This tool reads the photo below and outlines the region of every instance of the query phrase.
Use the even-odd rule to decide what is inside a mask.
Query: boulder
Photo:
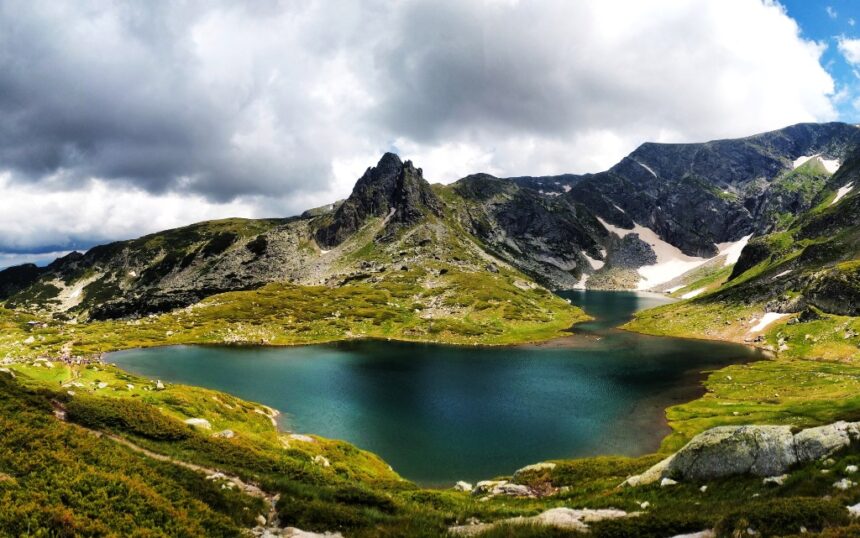
[[[527,486],[511,483],[504,480],[498,481],[484,481],[478,482],[472,491],[472,495],[485,495],[494,496],[501,495],[519,497],[531,496],[532,492]]]
[[[783,474],[786,470],[798,461],[794,446],[794,439],[789,426],[725,426],[711,429],[696,436],[673,457],[663,474],[671,478],[687,480],[706,480],[740,474],[751,474],[765,477]]]
[[[471,492],[473,488],[472,484],[469,483],[464,481],[459,481],[455,484],[454,489],[457,491],[467,492]]]
[[[783,475],[767,477],[763,479],[763,485],[773,484],[778,486],[782,486],[789,476],[788,474],[781,474]]]
[[[211,423],[207,419],[201,418],[190,418],[185,420],[185,423],[193,427],[198,428],[206,429],[208,430],[212,428]]]
[[[495,487],[492,491],[492,495],[503,495],[517,497],[525,497],[533,495],[531,491],[527,486],[517,484],[507,483]]]
[[[765,483],[780,484],[785,478],[785,474],[792,465],[822,460],[860,441],[860,422],[842,422],[806,429],[792,435],[791,426],[725,426],[713,428],[698,435],[675,454],[663,460],[640,475],[630,477],[621,485],[634,486],[657,483],[664,479],[702,481],[733,475],[748,474],[766,477]],[[852,470],[846,469],[846,474],[852,474]]]
[[[794,435],[798,461],[815,461],[828,457],[849,446],[852,442],[860,439],[860,424],[841,421],[828,425],[806,429]]]
[[[609,519],[623,518],[629,515],[625,512],[620,510],[610,509],[602,509],[598,510],[586,509],[574,509],[561,507],[550,509],[543,512],[537,516],[530,518],[532,523],[542,525],[574,530],[584,532],[588,531],[588,523]]]
[[[516,471],[513,475],[511,481],[515,483],[522,483],[522,479],[526,479],[527,475],[539,473],[543,471],[548,471],[553,469],[558,465],[551,462],[543,462],[526,466]]]

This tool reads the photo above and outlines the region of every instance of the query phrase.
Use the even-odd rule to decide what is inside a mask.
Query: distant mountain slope
[[[500,179],[486,174],[471,175],[447,186],[430,186],[420,169],[389,152],[363,174],[346,200],[308,211],[296,218],[258,221],[234,219],[204,223],[94,248],[85,254],[73,253],[42,269],[31,265],[0,271],[0,298],[8,307],[48,311],[67,318],[100,319],[141,316],[187,306],[219,292],[256,289],[273,282],[333,287],[349,282],[378,282],[406,266],[406,270],[486,272],[488,267],[509,279],[528,280],[525,275],[553,288],[664,289],[682,288],[690,279],[719,274],[723,280],[751,236],[751,253],[763,242],[754,236],[787,230],[797,215],[811,209],[833,190],[831,173],[860,142],[860,129],[851,125],[833,123],[799,125],[742,139],[690,144],[644,144],[609,170],[598,174]],[[745,252],[740,264],[753,255]]]
[[[784,230],[754,237],[744,249],[732,271],[711,282],[693,282],[679,292],[696,289],[704,291],[690,301],[671,305],[642,315],[630,326],[634,329],[659,334],[677,334],[742,341],[765,342],[772,348],[790,356],[831,359],[860,358],[860,273],[860,195],[855,187],[860,185],[860,150],[856,150],[813,199],[813,208],[790,219]]]

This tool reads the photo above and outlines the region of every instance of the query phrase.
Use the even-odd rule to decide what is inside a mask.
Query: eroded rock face
[[[402,162],[396,154],[386,153],[375,167],[369,168],[356,184],[350,197],[335,210],[329,223],[318,229],[315,235],[317,241],[321,246],[330,247],[340,244],[362,227],[369,217],[389,217],[391,225],[401,224],[408,225],[418,222],[425,214],[432,213],[437,215],[441,214],[442,204],[422,175],[422,170],[414,167],[411,161]]]
[[[806,429],[794,434],[789,426],[724,426],[711,429],[696,436],[678,452],[655,465],[640,475],[628,478],[623,485],[633,486],[657,483],[664,479],[700,481],[735,475],[749,474],[766,477],[781,477],[795,464],[821,460],[860,442],[860,423],[838,422],[833,424]]]

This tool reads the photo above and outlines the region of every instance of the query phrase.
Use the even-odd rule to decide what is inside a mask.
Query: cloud
[[[825,7],[825,10],[827,14],[831,19],[835,19],[839,16],[837,12],[832,6],[829,5]]]
[[[838,37],[838,49],[848,63],[855,67],[860,67],[860,39],[851,39],[844,36]]]
[[[423,167],[430,180],[449,181],[478,170],[505,175],[596,171],[607,167],[644,140],[685,141],[745,135],[797,122],[833,119],[833,81],[819,63],[824,46],[801,38],[797,25],[778,3],[768,0],[543,1],[491,0],[305,0],[297,2],[106,2],[86,0],[72,4],[42,0],[0,0],[0,173],[4,174],[0,197],[18,196],[15,205],[40,210],[49,199],[54,210],[30,219],[26,211],[0,217],[0,250],[22,240],[59,246],[136,235],[157,225],[230,214],[287,215],[346,196],[356,178],[386,150],[397,149]],[[151,208],[159,218],[143,220],[132,214],[140,207]],[[102,203],[109,226],[94,226]],[[87,213],[60,209],[85,203]]]
[[[0,175],[0,253],[22,255],[56,250],[85,249],[96,243],[109,241],[117,237],[129,237],[176,227],[191,222],[217,218],[224,215],[244,217],[260,217],[257,201],[240,199],[227,203],[210,202],[198,195],[168,193],[164,194],[152,194],[135,187],[113,186],[103,180],[94,180],[68,188],[46,189],[41,185],[15,184],[7,175]]]

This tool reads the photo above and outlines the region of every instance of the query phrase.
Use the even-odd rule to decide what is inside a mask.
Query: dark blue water
[[[520,466],[544,460],[601,454],[639,454],[654,450],[665,433],[664,408],[700,395],[701,371],[760,358],[759,351],[733,344],[644,336],[613,329],[638,310],[666,302],[662,297],[633,293],[592,291],[563,293],[597,319],[576,327],[571,337],[543,345],[499,348],[480,348],[370,341],[286,348],[254,348],[185,346],[123,351],[109,355],[109,360],[126,369],[149,377],[217,389],[282,410],[282,428],[342,439],[380,455],[404,477],[429,485],[444,485],[460,479],[473,480],[511,473]]]

